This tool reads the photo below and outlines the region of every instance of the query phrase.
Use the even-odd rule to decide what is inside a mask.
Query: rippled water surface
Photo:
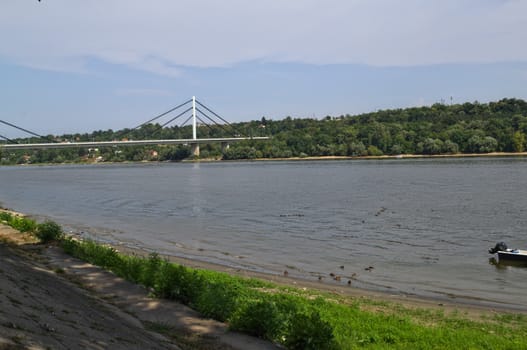
[[[361,287],[427,296],[478,300],[484,303],[500,303],[527,310],[527,268],[491,265],[487,249],[498,241],[505,241],[510,246],[527,250],[527,158],[481,158],[476,159],[431,159],[415,160],[198,163],[71,166],[0,167],[0,199],[3,205],[21,211],[53,218],[70,230],[98,239],[142,247],[162,253],[200,259],[260,271],[279,273],[287,269],[290,275],[332,283],[331,272],[341,275],[343,288],[353,275],[352,284]]]

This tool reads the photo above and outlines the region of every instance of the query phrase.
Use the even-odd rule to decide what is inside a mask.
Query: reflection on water
[[[527,269],[488,264],[488,247],[501,240],[519,247],[527,247],[527,235],[519,234],[527,225],[527,160],[522,158],[498,159],[474,159],[297,162],[140,164],[81,166],[27,167],[0,167],[1,188],[0,199],[5,205],[21,211],[49,216],[70,229],[88,236],[157,251],[161,253],[195,258],[253,270],[280,273],[287,269],[290,275],[345,286],[349,280],[355,286],[430,296],[443,296],[501,302],[516,307],[527,308]],[[330,274],[339,275],[341,281],[336,281]]]
[[[490,264],[496,267],[496,269],[500,270],[505,270],[509,268],[514,268],[527,269],[527,262],[520,261],[506,260],[499,260],[494,257],[493,257],[489,259],[489,264]]]

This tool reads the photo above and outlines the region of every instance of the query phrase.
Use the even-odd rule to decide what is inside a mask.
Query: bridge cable
[[[212,131],[214,131],[214,129],[208,124],[199,117],[197,115],[196,117],[201,123],[207,127]]]
[[[151,136],[152,136],[163,128],[167,125],[180,117],[191,110],[192,110],[192,107],[189,108],[176,116],[165,123],[157,127],[151,134]]]
[[[213,111],[203,104],[197,100],[196,101],[197,105],[198,104],[214,115],[232,128],[233,128],[233,130],[241,135],[243,134],[238,130],[226,120]]]
[[[217,131],[211,127],[211,126],[198,116],[195,117],[201,122],[201,123],[212,131]],[[207,117],[210,121],[211,120],[218,126],[224,130],[228,132],[224,126],[220,124],[219,124],[213,120],[211,118]]]
[[[160,118],[185,105],[192,101],[191,99],[187,101],[165,112],[143,123],[139,125],[132,129],[133,130],[135,130],[145,125],[150,123],[155,120]]]
[[[57,141],[45,136],[40,135],[31,131],[15,125],[11,123],[7,122],[3,120],[0,120],[0,122],[4,124],[12,127],[38,137],[49,141],[53,143],[57,143]]]
[[[19,144],[19,143],[6,137],[2,135],[0,135],[0,138],[5,139],[5,140],[14,144]]]
[[[167,125],[180,117],[186,113],[192,110],[192,107],[189,108],[175,117],[173,118],[161,125],[161,128],[165,127]]]
[[[222,125],[218,123],[213,119],[210,117],[205,113],[198,108],[195,109],[198,111],[209,120],[226,132],[228,133],[229,131]],[[202,122],[208,126],[208,124],[204,122],[204,121],[200,119]],[[212,127],[211,130],[213,130]],[[236,132],[236,130],[233,131]]]
[[[151,119],[131,129],[120,136],[118,137],[123,138],[128,137],[132,132],[133,131],[141,127],[150,123],[155,120],[160,118],[176,110],[192,101],[191,99],[190,99],[185,102],[163,113],[162,113]]]
[[[191,115],[179,126],[182,127],[192,118],[192,115]]]

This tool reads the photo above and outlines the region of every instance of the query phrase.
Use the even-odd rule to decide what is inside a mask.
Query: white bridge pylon
[[[197,138],[197,132],[196,109],[196,100],[194,95],[192,98],[192,119],[193,135],[193,139],[196,140]]]
[[[192,122],[193,136],[193,140],[197,140],[197,136],[196,105],[196,101],[195,96],[192,96]],[[198,143],[192,143],[191,146],[191,153],[194,157],[198,157],[200,154],[200,148]],[[223,148],[223,143],[222,146]]]

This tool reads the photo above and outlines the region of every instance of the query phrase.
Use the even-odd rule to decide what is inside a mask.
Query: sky
[[[189,99],[193,96],[230,122],[247,121],[256,119],[313,118],[370,112],[376,110],[430,105],[437,102],[454,103],[496,101],[503,98],[527,98],[527,0],[521,0],[230,0],[0,0],[0,119],[42,134],[84,133],[99,130],[133,127]],[[0,123],[0,135],[17,138],[25,134]]]

